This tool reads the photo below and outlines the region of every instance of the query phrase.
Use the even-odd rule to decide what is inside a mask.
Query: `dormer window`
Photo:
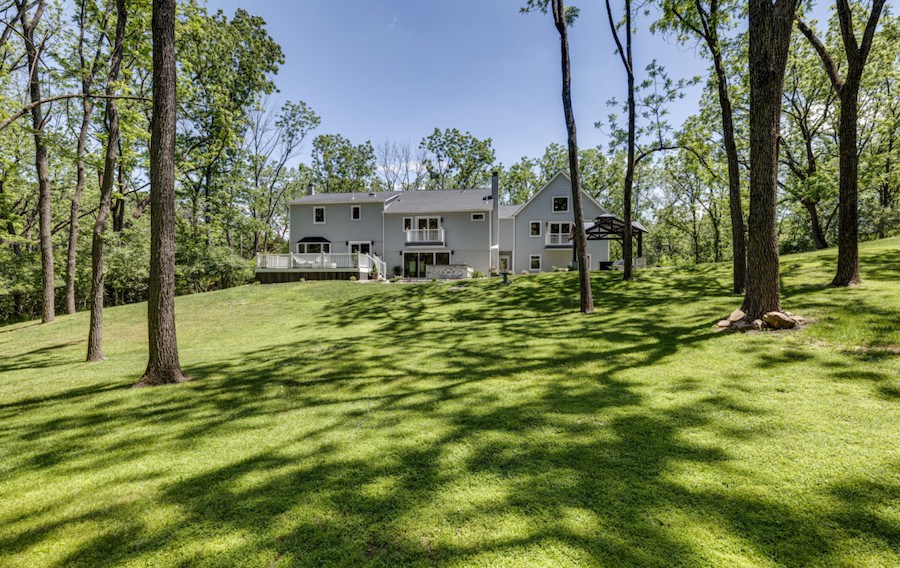
[[[569,211],[569,198],[564,196],[553,197],[552,204],[552,211],[555,213],[565,213]]]
[[[323,224],[326,222],[325,209],[324,207],[313,207],[313,220],[314,224]]]
[[[361,207],[358,205],[354,205],[352,206],[351,207],[351,220],[360,220],[361,218]]]

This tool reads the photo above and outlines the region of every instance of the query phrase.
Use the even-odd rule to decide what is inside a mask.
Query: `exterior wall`
[[[515,218],[501,218],[499,223],[500,225],[500,230],[499,247],[500,251],[514,251],[514,246]]]
[[[485,221],[471,221],[471,212],[422,214],[417,216],[436,216],[442,218],[441,226],[445,232],[445,246],[406,246],[405,233],[403,229],[403,217],[417,217],[413,214],[393,213],[385,213],[384,218],[385,254],[382,258],[386,263],[389,274],[393,274],[393,267],[403,264],[401,252],[444,252],[451,251],[451,264],[468,266],[487,274],[491,266],[490,249],[490,212],[484,211]]]
[[[348,241],[372,241],[372,251],[384,259],[384,246],[382,229],[383,203],[349,203],[316,205],[295,204],[290,206],[290,252],[297,252],[296,243],[299,239],[306,237],[322,237],[331,241],[331,253],[350,253]],[[313,207],[325,207],[326,222],[322,224],[313,223]],[[361,209],[361,220],[351,220],[351,205],[358,205]]]
[[[572,261],[572,248],[547,248],[545,242],[549,222],[574,222],[571,200],[571,184],[568,178],[559,174],[548,185],[517,212],[513,232],[514,248],[502,250],[513,250],[513,272],[530,271],[529,261],[531,255],[542,255],[542,271],[550,271],[553,266],[562,267],[569,266]],[[609,246],[607,241],[588,241],[588,252],[591,256],[591,269],[597,269],[599,261],[609,261]],[[582,193],[582,202],[584,218],[588,221],[605,212],[587,194]],[[564,213],[552,211],[552,199],[557,196],[569,198],[569,211]],[[542,229],[540,237],[530,237],[530,221],[540,221]]]

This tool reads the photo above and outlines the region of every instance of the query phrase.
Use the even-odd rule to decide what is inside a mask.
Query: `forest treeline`
[[[150,243],[150,135],[152,83],[151,2],[128,1],[126,19],[114,0],[0,1],[0,307],[0,322],[86,309],[99,291],[107,305],[145,300],[148,294]],[[301,196],[312,183],[320,192],[405,191],[486,186],[491,170],[499,169],[504,201],[522,204],[556,172],[570,170],[566,144],[549,140],[543,154],[499,164],[492,141],[446,125],[424,131],[422,140],[350,140],[338,133],[323,132],[317,111],[288,92],[288,101],[276,105],[277,74],[285,56],[262,19],[241,8],[230,16],[192,0],[179,3],[176,21],[177,72],[175,282],[179,294],[243,284],[251,278],[255,253],[286,251],[287,201]],[[631,25],[636,40],[651,32],[688,46],[708,64],[708,74],[675,80],[655,61],[636,62],[632,70],[634,129],[627,127],[628,104],[611,99],[608,117],[584,117],[608,135],[608,145],[579,149],[578,166],[584,188],[611,212],[623,215],[625,177],[629,177],[631,216],[651,229],[643,246],[650,265],[673,265],[733,260],[734,235],[746,236],[750,180],[750,80],[745,2],[660,1]],[[898,207],[900,136],[900,19],[889,13],[882,14],[858,78],[849,57],[839,9],[825,23],[798,14],[790,41],[782,96],[777,168],[777,231],[780,253],[837,245],[841,183],[841,108],[851,88],[858,88],[857,124],[858,240],[885,237],[900,231]],[[668,109],[692,84],[701,86],[700,106],[681,124],[672,124]],[[848,3],[857,37],[864,38],[870,3]],[[98,266],[105,278],[91,280]]]

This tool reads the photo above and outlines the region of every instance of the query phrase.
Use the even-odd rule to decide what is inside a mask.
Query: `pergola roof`
[[[331,241],[323,237],[318,237],[314,236],[312,237],[305,237],[300,239],[295,242],[299,243],[330,243]]]
[[[605,213],[596,217],[593,222],[585,223],[585,227],[586,235],[588,240],[622,240],[624,237],[625,224],[624,220],[617,216],[610,213]],[[632,234],[637,235],[648,232],[646,228],[640,223],[636,221],[632,223]]]

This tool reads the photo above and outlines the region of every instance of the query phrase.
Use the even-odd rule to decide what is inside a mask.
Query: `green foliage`
[[[253,277],[252,265],[236,254],[229,247],[200,245],[193,243],[185,243],[176,250],[176,290],[180,294],[210,291],[249,283]]]
[[[442,130],[437,128],[420,142],[420,149],[426,153],[424,163],[428,177],[426,189],[465,189],[489,185],[491,169],[495,159],[491,138],[480,140],[468,132],[463,133],[454,128]]]
[[[311,165],[313,177],[318,191],[329,193],[338,192],[362,192],[367,190],[375,175],[376,163],[374,148],[369,140],[356,146],[339,134],[322,134],[313,139]]]

